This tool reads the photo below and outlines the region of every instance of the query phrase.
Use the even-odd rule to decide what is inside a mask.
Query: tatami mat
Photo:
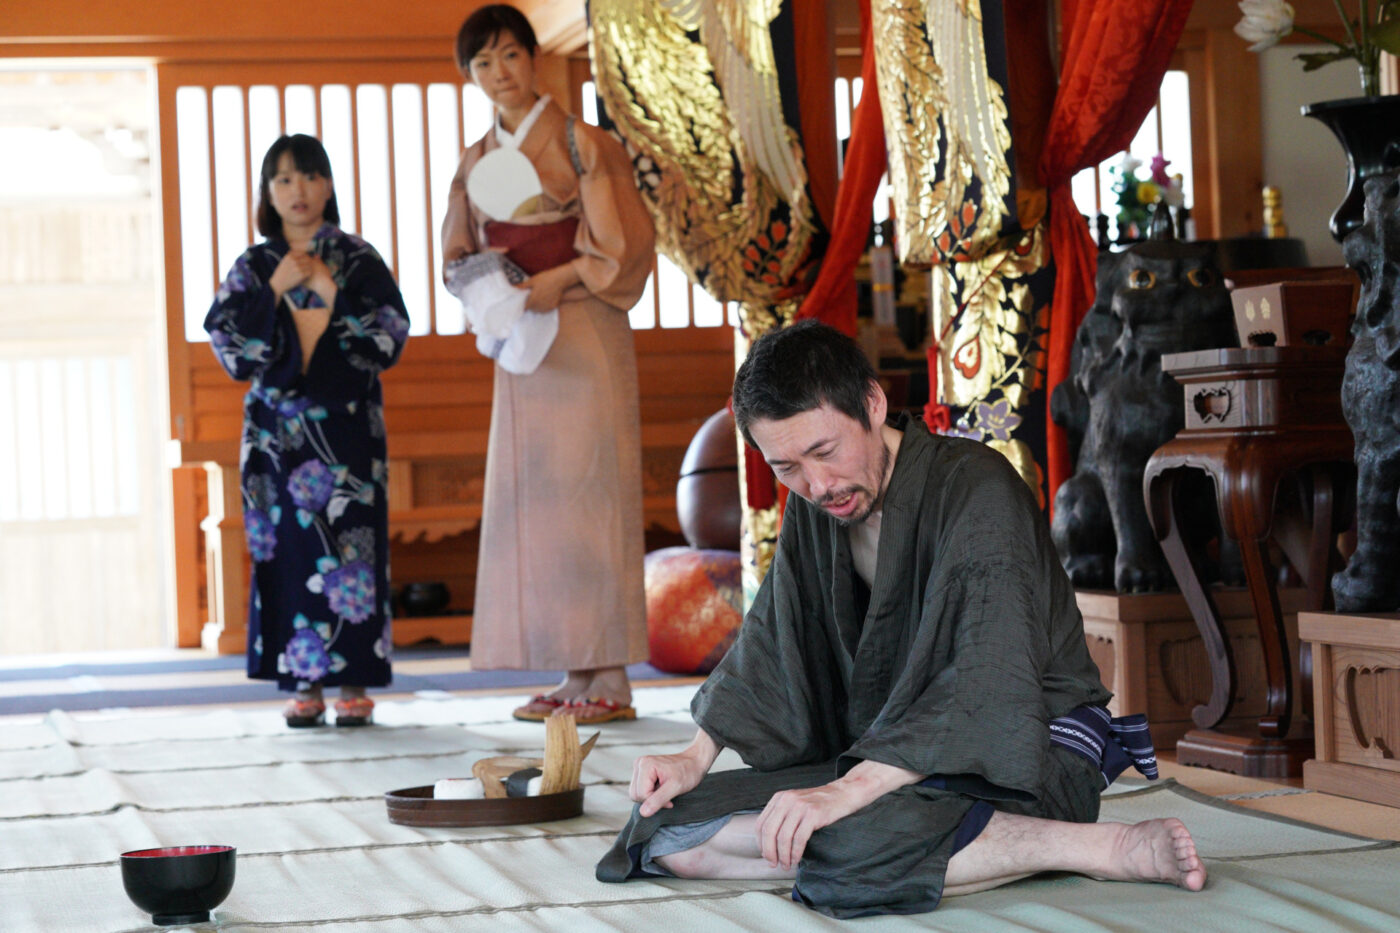
[[[518,696],[388,699],[376,710],[381,725],[365,730],[286,730],[273,704],[262,708],[55,713],[0,720],[0,924],[5,931],[94,931],[151,929],[120,888],[119,852],[154,845],[220,842],[238,846],[237,883],[215,915],[218,930],[452,931],[473,929],[590,931],[957,930],[1083,931],[1108,930],[1392,930],[1400,928],[1400,849],[1390,843],[1299,822],[1308,793],[1169,765],[1219,792],[1241,795],[1234,805],[1175,783],[1121,781],[1104,800],[1104,818],[1130,821],[1175,814],[1192,827],[1212,874],[1206,891],[1194,895],[1161,885],[1112,884],[1054,875],[947,902],[931,915],[829,922],[791,901],[786,887],[770,883],[651,881],[606,886],[593,880],[593,866],[630,810],[625,787],[636,754],[680,749],[692,734],[687,711],[694,684],[638,689],[639,721],[607,725],[584,769],[585,813],[580,818],[534,826],[422,829],[388,823],[382,795],[388,790],[466,774],[481,755],[540,752],[542,729],[509,718]]]

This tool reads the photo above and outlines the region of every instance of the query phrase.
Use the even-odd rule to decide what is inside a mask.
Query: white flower
[[[1126,152],[1119,166],[1120,170],[1125,178],[1134,175],[1137,169],[1143,165],[1142,160]]]
[[[1244,16],[1234,28],[1235,33],[1244,40],[1252,43],[1250,51],[1258,52],[1273,46],[1282,38],[1292,32],[1295,13],[1293,7],[1283,0],[1240,0],[1238,6]]]

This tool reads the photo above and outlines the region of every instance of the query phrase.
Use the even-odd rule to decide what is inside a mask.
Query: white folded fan
[[[512,146],[503,146],[487,153],[478,160],[467,176],[467,192],[471,202],[495,221],[511,221],[523,207],[528,210],[543,191],[537,171],[529,159]]]

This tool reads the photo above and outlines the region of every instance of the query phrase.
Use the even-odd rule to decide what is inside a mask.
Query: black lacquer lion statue
[[[1096,283],[1098,297],[1078,329],[1071,356],[1071,376],[1052,394],[1051,415],[1067,432],[1075,473],[1057,490],[1051,533],[1064,567],[1076,587],[1136,592],[1175,588],[1174,580],[1150,525],[1144,501],[1143,478],[1147,459],[1184,426],[1184,397],[1177,382],[1161,370],[1162,354],[1237,345],[1230,298],[1217,266],[1214,244],[1175,241],[1168,222],[1154,222],[1151,239],[1121,253],[1100,253]],[[1201,476],[1200,489],[1184,491],[1207,507],[1187,510],[1203,525],[1186,533],[1208,539],[1218,524],[1210,482]]]
[[[1333,576],[1332,585],[1337,610],[1347,612],[1400,611],[1400,167],[1400,149],[1392,146],[1386,162],[1393,169],[1366,180],[1364,224],[1347,236],[1342,246],[1346,264],[1358,272],[1362,285],[1352,329],[1353,343],[1347,355],[1342,391],[1343,408],[1354,437],[1357,472],[1357,547],[1344,571]]]

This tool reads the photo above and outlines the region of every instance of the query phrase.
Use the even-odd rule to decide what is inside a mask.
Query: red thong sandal
[[[304,728],[320,726],[324,724],[325,705],[323,701],[318,699],[304,699],[293,697],[287,701],[283,708],[283,715],[287,725],[292,728]]]
[[[634,707],[628,704],[621,704],[603,698],[583,697],[568,702],[568,715],[574,715],[577,725],[590,725],[616,721],[636,720],[636,712]]]
[[[374,701],[366,696],[343,698],[335,700],[334,706],[336,717],[335,726],[340,727],[360,727],[372,724],[372,715],[374,707]]]
[[[533,696],[528,703],[515,709],[512,714],[514,718],[525,721],[542,722],[557,709],[568,705],[568,701],[563,700],[550,696],[541,694]]]

